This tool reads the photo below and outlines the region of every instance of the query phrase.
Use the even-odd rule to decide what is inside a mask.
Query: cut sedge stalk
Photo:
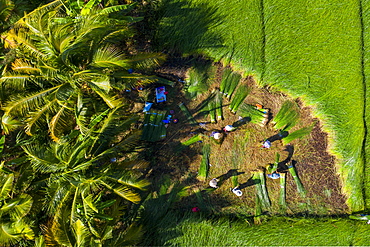
[[[238,73],[237,72],[233,72],[229,77],[230,78],[229,81],[227,91],[226,90],[228,100],[230,100],[233,94],[241,79],[241,75]]]
[[[296,171],[296,170],[292,163],[288,168],[289,171],[291,175],[292,175],[297,187],[297,189],[299,193],[301,196],[301,197],[305,198],[306,196],[306,191],[303,186],[303,184],[302,184],[300,179],[297,174]]]
[[[187,118],[187,120],[190,124],[195,125],[197,125],[198,124],[196,120],[193,117],[187,108],[183,103],[181,103],[177,105],[179,106],[179,107]]]
[[[198,175],[199,178],[203,180],[205,180],[208,176],[210,166],[209,162],[210,150],[210,144],[204,144],[202,150],[202,159],[199,170]]]
[[[250,88],[246,85],[243,84],[238,87],[231,102],[229,109],[231,110],[231,112],[235,114],[241,104],[245,99],[248,95],[250,91]]]
[[[228,79],[230,75],[232,72],[232,70],[228,68],[225,68],[223,72],[221,81],[220,86],[220,92],[225,95],[226,95],[226,88],[228,85]]]
[[[284,209],[286,208],[286,187],[285,189],[286,183],[286,174],[284,173],[280,173],[280,190],[279,203],[283,210]]]

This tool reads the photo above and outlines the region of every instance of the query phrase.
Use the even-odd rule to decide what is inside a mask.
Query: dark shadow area
[[[154,37],[154,42],[155,46],[167,49],[172,53],[174,52],[185,53],[191,53],[197,50],[213,47],[222,47],[223,42],[219,35],[211,32],[210,30],[216,26],[221,24],[223,19],[220,15],[215,7],[211,7],[205,3],[192,4],[191,2],[185,1],[164,0],[159,10],[159,16],[158,31]]]
[[[272,136],[266,139],[267,140],[271,142],[272,144],[275,141],[281,140],[286,137],[288,136],[288,132],[286,131],[280,131],[279,133]]]
[[[277,171],[280,172],[286,172],[288,168],[288,164],[292,162],[292,158],[294,153],[294,146],[292,145],[287,145],[284,150],[288,152],[288,155],[286,159],[278,163],[278,167]]]
[[[240,190],[241,190],[247,187],[252,186],[261,182],[260,181],[259,179],[253,179],[253,176],[249,178],[245,183],[241,184],[238,186]]]
[[[232,126],[237,128],[242,126],[242,125],[246,124],[251,121],[251,118],[249,117],[245,117],[233,123]]]
[[[233,176],[237,176],[246,173],[244,172],[238,172],[238,169],[230,169],[228,172],[216,178],[220,181],[218,181],[218,186],[221,186],[225,181]]]

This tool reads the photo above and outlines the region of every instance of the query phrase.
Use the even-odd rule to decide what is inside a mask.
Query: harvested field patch
[[[255,186],[251,183],[252,171],[262,168],[275,161],[276,153],[280,154],[280,161],[283,166],[294,162],[297,172],[307,193],[307,197],[303,198],[297,193],[297,189],[293,179],[288,172],[286,176],[286,191],[287,209],[283,212],[278,204],[280,189],[279,180],[267,179],[267,189],[273,206],[264,212],[274,214],[315,214],[322,215],[347,213],[348,209],[345,203],[346,198],[341,192],[340,180],[335,170],[335,158],[327,153],[327,134],[322,132],[320,122],[311,116],[311,108],[303,106],[301,102],[297,100],[300,110],[300,121],[291,131],[316,123],[313,130],[309,136],[292,141],[290,145],[284,146],[277,136],[278,133],[270,122],[265,126],[249,123],[240,126],[236,131],[228,133],[221,145],[211,141],[207,138],[213,130],[221,130],[225,125],[235,123],[239,118],[228,110],[228,101],[224,99],[224,119],[213,124],[208,122],[208,118],[197,114],[194,110],[208,95],[203,95],[193,100],[186,99],[182,93],[183,84],[178,82],[169,96],[173,101],[164,106],[169,109],[175,109],[175,115],[179,122],[168,126],[168,135],[165,141],[156,144],[155,152],[158,157],[152,165],[152,178],[156,180],[165,175],[170,175],[173,179],[183,181],[193,190],[201,190],[204,200],[208,202],[210,209],[216,212],[239,213],[253,215],[255,208]],[[251,104],[259,103],[270,110],[273,117],[288,97],[281,92],[272,92],[267,88],[261,88],[257,87],[252,77],[242,79],[252,89],[245,102]],[[206,142],[211,144],[210,169],[208,179],[204,182],[197,179],[197,174],[202,157],[201,153],[202,145]],[[180,102],[184,102],[191,113],[199,123],[206,123],[205,126],[193,126],[185,122],[186,118],[176,106]],[[187,140],[196,133],[202,133],[206,136],[202,143],[196,143],[181,149],[179,144]],[[235,171],[237,171],[236,178],[244,194],[240,197],[235,196],[230,190],[235,182]],[[221,180],[219,189],[211,189],[208,185],[209,180],[216,177]],[[273,139],[271,149],[261,149],[261,142],[267,138]],[[187,209],[197,203],[196,199],[188,200],[179,206]],[[215,64],[218,68],[218,74],[214,87],[220,82],[222,68],[220,64]],[[177,76],[183,80],[185,76],[184,72],[178,72]],[[164,66],[160,70],[162,74],[168,68]],[[173,72],[173,63],[168,69]]]

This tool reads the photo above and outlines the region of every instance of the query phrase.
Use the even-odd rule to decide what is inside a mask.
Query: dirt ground
[[[177,82],[174,87],[168,89],[168,102],[162,107],[175,112],[174,118],[178,118],[179,122],[168,126],[166,140],[156,143],[155,154],[156,158],[152,165],[151,178],[155,181],[166,175],[170,175],[173,180],[183,181],[188,185],[191,191],[208,191],[204,199],[217,212],[253,214],[255,209],[256,189],[250,182],[251,172],[274,162],[276,153],[280,154],[280,163],[289,165],[293,160],[298,174],[307,193],[306,198],[302,198],[297,192],[296,185],[290,173],[286,173],[286,194],[287,208],[282,211],[278,204],[280,187],[279,180],[266,179],[268,191],[272,206],[267,213],[272,214],[304,214],[325,215],[332,214],[336,215],[347,213],[346,198],[341,192],[341,184],[335,169],[335,158],[327,153],[327,134],[321,130],[320,121],[312,117],[310,108],[303,106],[299,99],[295,99],[300,107],[300,121],[291,131],[314,124],[312,132],[304,138],[293,141],[285,147],[280,140],[273,141],[271,149],[261,149],[261,143],[264,139],[278,135],[271,122],[264,126],[251,123],[244,124],[235,131],[227,134],[221,145],[211,142],[210,171],[206,181],[197,179],[197,174],[202,157],[201,152],[202,146],[208,139],[201,143],[196,143],[180,151],[178,149],[180,142],[186,141],[195,133],[202,131],[205,135],[209,135],[213,129],[219,129],[238,120],[239,116],[231,113],[227,106],[228,100],[223,101],[227,104],[223,109],[224,119],[214,124],[208,123],[209,119],[201,117],[195,117],[199,123],[207,123],[204,127],[190,125],[180,110],[177,105],[182,101],[194,116],[198,116],[194,109],[207,97],[207,93],[194,100],[190,100],[185,97],[182,90],[184,85],[182,81],[186,76],[186,72],[191,65],[191,59],[170,59],[170,60],[157,70],[157,74]],[[279,92],[272,92],[267,88],[258,88],[251,77],[242,79],[253,89],[244,102],[251,104],[261,104],[266,108],[270,109],[272,117],[277,113],[283,102],[290,98]],[[238,182],[242,187],[243,195],[239,198],[229,191],[233,187],[231,177],[232,171],[238,171]],[[224,178],[218,189],[212,190],[208,185],[210,178]],[[215,64],[218,68],[218,75],[215,82],[216,87],[219,83],[223,67],[219,64]],[[197,202],[189,200],[181,204],[185,208],[195,206]]]

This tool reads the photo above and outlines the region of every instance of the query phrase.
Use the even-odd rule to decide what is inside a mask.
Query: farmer
[[[272,144],[271,143],[269,140],[265,140],[262,144],[262,148],[270,148]]]
[[[236,127],[235,127],[231,125],[227,125],[222,129],[226,132],[230,132],[236,130]]]
[[[274,179],[279,179],[280,178],[280,174],[276,171],[270,174],[267,174],[267,177]]]
[[[233,187],[232,191],[235,195],[240,196],[243,194],[241,190],[240,190],[238,186],[234,188]]]
[[[216,178],[212,178],[214,179],[210,180],[209,185],[210,187],[214,188],[218,188],[217,182],[220,181]]]
[[[221,139],[222,137],[222,133],[221,133],[217,131],[213,131],[210,136],[211,137],[212,137],[217,140]]]

